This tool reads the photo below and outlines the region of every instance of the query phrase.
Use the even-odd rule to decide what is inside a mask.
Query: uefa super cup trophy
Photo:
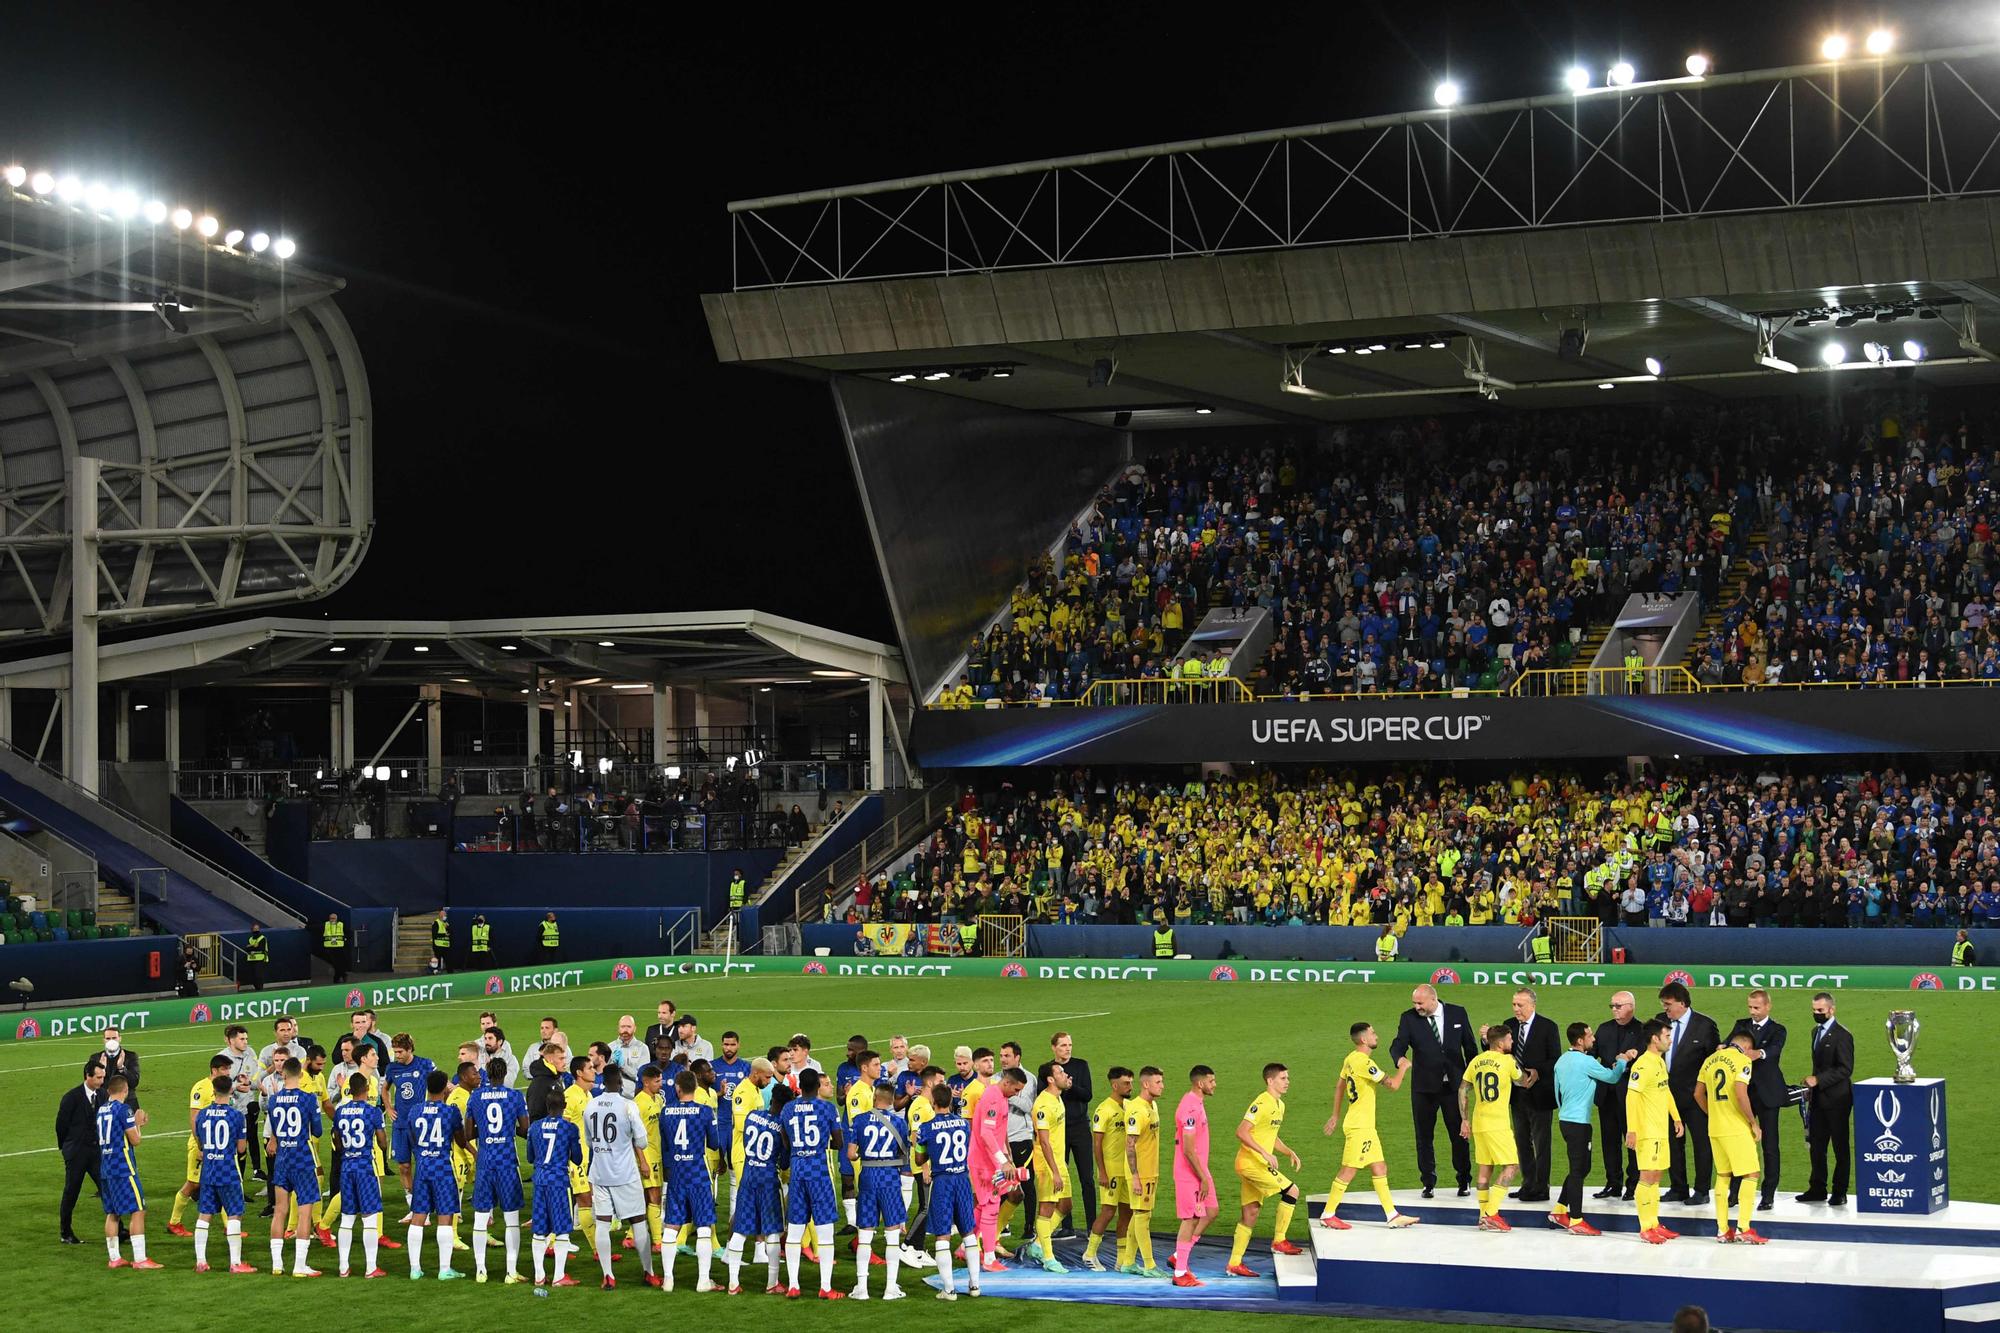
[[[1894,1081],[1898,1083],[1912,1083],[1918,1078],[1912,1066],[1912,1059],[1921,1025],[1915,1013],[1907,1010],[1890,1011],[1885,1025],[1889,1044],[1896,1058],[1897,1065]]]

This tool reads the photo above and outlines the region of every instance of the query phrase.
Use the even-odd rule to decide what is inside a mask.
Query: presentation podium
[[[1905,1083],[1878,1077],[1855,1082],[1853,1115],[1855,1183],[1854,1195],[1857,1212],[1926,1215],[1942,1211],[1949,1204],[1945,1079],[1933,1076]]]

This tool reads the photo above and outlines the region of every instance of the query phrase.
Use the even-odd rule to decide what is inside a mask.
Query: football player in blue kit
[[[242,1217],[244,1206],[239,1155],[248,1150],[247,1132],[244,1113],[231,1102],[234,1080],[224,1073],[213,1080],[214,1101],[195,1115],[193,1134],[200,1157],[200,1178],[194,1235],[196,1272],[208,1272],[207,1249],[212,1220],[218,1213],[224,1217],[231,1273],[255,1273],[255,1267],[242,1262]]]
[[[295,1058],[288,1058],[280,1069],[284,1087],[271,1098],[266,1109],[266,1158],[271,1164],[271,1188],[274,1204],[270,1238],[273,1275],[283,1275],[285,1230],[294,1200],[300,1206],[302,1216],[311,1216],[305,1210],[320,1200],[316,1159],[313,1153],[313,1141],[322,1131],[320,1099],[303,1089],[304,1065]],[[303,1228],[297,1234],[292,1276],[304,1279],[321,1276],[306,1263],[312,1238],[309,1226]]]
[[[729,1295],[741,1294],[740,1271],[746,1239],[764,1243],[767,1266],[767,1294],[782,1294],[786,1289],[780,1279],[784,1222],[778,1175],[778,1158],[783,1132],[776,1115],[760,1108],[746,1113],[738,1138],[741,1146],[735,1166],[737,1188],[732,1203],[731,1235],[726,1252]],[[788,1099],[790,1089],[780,1089]]]
[[[903,1226],[907,1215],[903,1189],[903,1165],[910,1144],[906,1122],[894,1112],[895,1093],[891,1085],[873,1085],[873,1109],[850,1118],[847,1152],[856,1164],[857,1279],[852,1298],[869,1300],[868,1281],[875,1228],[884,1228],[887,1271],[883,1300],[897,1300],[904,1295],[898,1284]],[[863,1068],[877,1067],[872,1061]]]
[[[673,1082],[678,1100],[662,1108],[658,1120],[661,1144],[667,1160],[663,1178],[661,1210],[664,1225],[670,1233],[683,1226],[694,1227],[698,1293],[715,1290],[711,1275],[715,1214],[714,1183],[707,1166],[707,1153],[729,1146],[714,1109],[699,1100],[700,1079],[692,1069],[682,1069]],[[667,1255],[665,1286],[672,1290],[672,1254]]]
[[[348,1277],[356,1219],[361,1220],[365,1278],[385,1278],[386,1274],[377,1264],[383,1222],[379,1180],[375,1171],[376,1154],[387,1138],[382,1109],[368,1099],[368,1075],[357,1071],[348,1077],[345,1098],[333,1113],[333,1183],[340,1197],[341,1216],[338,1237],[339,1274]]]
[[[570,1172],[584,1164],[580,1136],[574,1123],[566,1117],[566,1096],[560,1086],[548,1092],[541,1117],[528,1130],[528,1155],[532,1171],[533,1207],[531,1222],[531,1251],[536,1287],[545,1286],[545,1258],[554,1251],[554,1286],[576,1286],[576,1281],[564,1273],[567,1256],[574,1247],[570,1238],[574,1225],[571,1197]]]
[[[785,1244],[788,1279],[787,1298],[799,1297],[799,1269],[807,1224],[813,1225],[820,1276],[820,1299],[841,1300],[845,1295],[833,1286],[833,1237],[839,1210],[827,1154],[841,1147],[838,1110],[820,1096],[821,1074],[809,1068],[797,1075],[799,1096],[786,1104],[779,1116],[791,1153],[790,1187],[787,1202]]]
[[[938,1300],[955,1301],[950,1237],[955,1233],[962,1238],[968,1273],[968,1295],[980,1295],[981,1244],[975,1216],[975,1202],[967,1170],[971,1149],[971,1125],[955,1109],[956,1097],[947,1080],[933,1085],[930,1091],[937,1114],[918,1128],[915,1144],[930,1179],[926,1227],[936,1240],[936,1253],[942,1284]]]
[[[411,1216],[407,1239],[412,1281],[422,1279],[423,1228],[435,1221],[439,1256],[438,1280],[449,1281],[464,1276],[451,1267],[450,1230],[461,1207],[453,1167],[453,1146],[467,1144],[466,1126],[457,1108],[445,1100],[452,1080],[441,1070],[433,1070],[426,1079],[426,1099],[410,1117],[409,1133],[413,1156]]]
[[[519,1268],[521,1211],[524,1203],[515,1139],[527,1130],[527,1109],[524,1094],[506,1085],[507,1064],[497,1056],[489,1060],[484,1071],[487,1081],[469,1095],[468,1116],[477,1145],[472,1194],[475,1282],[486,1282],[490,1224],[494,1211],[502,1212],[504,1227],[505,1285],[521,1283]]]

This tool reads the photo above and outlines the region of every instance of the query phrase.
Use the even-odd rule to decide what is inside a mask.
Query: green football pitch
[[[575,1042],[612,1037],[621,1012],[646,1025],[662,997],[697,1015],[710,1040],[733,1028],[753,1054],[804,1030],[830,1069],[851,1033],[864,1033],[882,1049],[893,1032],[927,1043],[947,1068],[952,1046],[1021,1042],[1031,1066],[1046,1057],[1049,1034],[1067,1029],[1099,1081],[1108,1066],[1155,1064],[1168,1071],[1167,1102],[1179,1099],[1189,1065],[1208,1063],[1220,1076],[1211,1112],[1225,1218],[1209,1234],[1226,1237],[1234,1203],[1228,1128],[1259,1089],[1261,1065],[1280,1060],[1293,1070],[1284,1137],[1305,1159],[1297,1176],[1307,1193],[1322,1192],[1338,1162],[1337,1141],[1321,1135],[1351,1022],[1368,1019],[1388,1036],[1409,995],[1402,985],[1329,985],[1312,990],[1240,984],[806,977],[678,977],[545,993],[397,1007],[381,1013],[385,1031],[409,1031],[433,1058],[477,1033],[477,1013],[493,1007],[519,1051],[533,1039],[539,1017],[554,1014]],[[98,1043],[94,1037],[48,1039],[0,1047],[0,1192],[0,1244],[10,1280],[0,1286],[0,1327],[41,1327],[65,1308],[117,1308],[148,1330],[273,1326],[296,1317],[301,1300],[324,1310],[330,1277],[302,1290],[292,1279],[192,1273],[192,1241],[166,1236],[167,1208],[184,1166],[185,1093],[219,1045],[213,1028],[155,1030],[132,1042],[143,1058],[142,1099],[153,1112],[139,1162],[149,1201],[149,1254],[167,1266],[160,1274],[106,1271],[101,1213],[87,1184],[75,1222],[82,1246],[55,1243],[62,1172],[51,1129],[57,1101]],[[1921,1073],[1951,1076],[1953,1133],[1962,1146],[1993,1142],[2000,1133],[1990,1041],[1991,1000],[1952,993],[1841,991],[1840,1019],[1856,1033],[1858,1078],[1894,1072],[1881,1024],[1890,1008],[1915,1007],[1924,1023],[1916,1062]],[[383,1253],[392,1280],[366,1292],[385,1301],[365,1319],[406,1318],[432,1330],[484,1329],[590,1307],[633,1311],[664,1300],[669,1315],[694,1303],[724,1304],[720,1317],[778,1315],[771,1297],[696,1296],[689,1258],[680,1260],[679,1290],[664,1296],[625,1280],[616,1293],[599,1293],[589,1253],[577,1255],[570,1270],[589,1284],[538,1300],[527,1286],[410,1286],[402,1252]],[[815,1305],[804,1318],[836,1331],[916,1318],[968,1330],[1031,1327],[1070,1318],[1060,1302],[961,1301],[948,1312],[921,1298],[899,1306]],[[1416,1184],[1411,1127],[1400,1093],[1385,1093],[1380,1119],[1394,1187]],[[1188,1316],[1216,1333],[1326,1328],[1330,1317],[1198,1312]],[[2000,1156],[1961,1150],[1952,1186],[1961,1199],[2000,1200]],[[1610,990],[1562,988],[1542,992],[1541,1014],[1562,1024],[1605,1017]],[[1786,1076],[1796,1082],[1805,1072],[1806,991],[1779,991],[1775,1015],[1795,1034]],[[1506,988],[1461,986],[1447,992],[1480,1024],[1508,1016]],[[1726,1026],[1743,1011],[1743,992],[1698,992],[1696,1006]],[[1333,1319],[1333,1327],[1371,1333],[1415,1333],[1444,1325]],[[1807,1158],[1802,1140],[1786,1141],[1784,1190],[1803,1190]],[[247,1260],[267,1264],[267,1227],[253,1205],[245,1226]],[[328,1044],[339,1033],[326,1018],[308,1023],[305,1036]],[[1268,1209],[1251,1257],[1267,1267]],[[227,1258],[219,1226],[211,1241],[211,1263]],[[336,1257],[315,1247],[313,1264],[331,1273]],[[401,1214],[399,1192],[387,1189],[390,1222]],[[1373,1201],[1363,1188],[1349,1197],[1364,1214]],[[1159,1229],[1171,1228],[1171,1203],[1161,1200]],[[252,1029],[256,1045],[268,1041],[268,1021]],[[1304,1241],[1304,1208],[1291,1233]],[[853,1285],[845,1261],[837,1284]]]

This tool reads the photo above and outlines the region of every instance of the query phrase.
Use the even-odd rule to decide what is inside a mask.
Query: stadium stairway
[[[400,975],[427,972],[431,956],[431,941],[432,927],[438,912],[400,915],[398,919],[394,957],[394,971]]]
[[[100,927],[110,925],[124,925],[133,934],[145,934],[145,929],[138,919],[136,904],[130,895],[107,883],[99,883],[96,913]]]
[[[1715,604],[1704,609],[1703,621],[1695,639],[1697,645],[1706,644],[1710,637],[1722,628],[1725,611],[1734,604],[1747,585],[1750,569],[1749,557],[1752,551],[1764,547],[1768,541],[1768,531],[1760,529],[1752,536],[1737,560],[1732,563],[1727,580],[1721,587]]]
[[[254,918],[275,929],[304,925],[298,917],[255,888],[176,842],[171,836],[50,771],[10,745],[0,744],[0,801],[79,846],[96,860],[102,881],[134,899],[138,916],[164,934],[247,931]]]

